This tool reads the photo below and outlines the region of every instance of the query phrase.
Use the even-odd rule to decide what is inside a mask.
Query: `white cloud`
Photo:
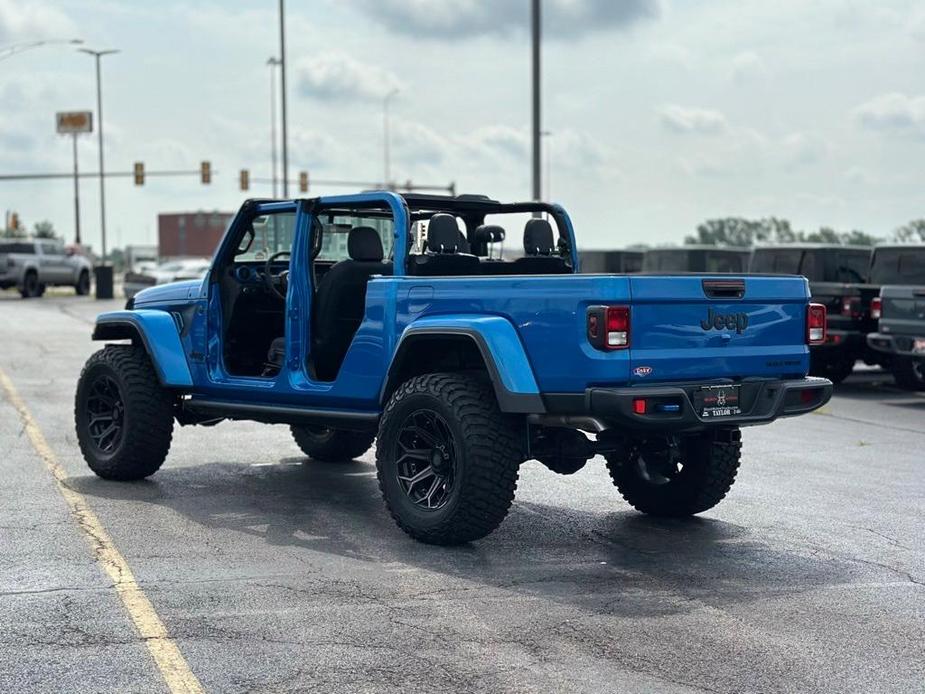
[[[40,39],[61,39],[74,38],[75,30],[74,23],[63,12],[42,2],[17,2],[13,0],[0,0],[0,42],[7,43]]]
[[[737,83],[744,84],[761,78],[767,75],[767,69],[762,59],[757,53],[750,51],[746,51],[736,55],[732,60],[732,78]]]
[[[523,0],[495,0],[488,2],[481,0],[354,0],[360,11],[370,14],[394,32],[438,40],[456,39],[482,35],[505,35],[529,30],[529,4]],[[548,38],[572,37],[598,31],[625,28],[641,20],[655,18],[661,14],[661,0],[547,0],[543,4],[544,29]]]
[[[815,135],[802,132],[795,132],[783,138],[778,149],[785,165],[792,168],[816,163],[826,157],[829,151],[828,143],[823,139]]]
[[[676,133],[717,134],[725,132],[728,128],[728,123],[725,115],[718,111],[706,109],[684,107],[677,105],[669,105],[662,108],[659,113],[661,123],[666,128]]]
[[[345,54],[325,54],[317,57],[300,60],[296,67],[296,86],[300,94],[306,97],[330,100],[372,100],[381,99],[392,90],[403,86],[400,80],[392,73],[378,66],[364,63]]]
[[[878,96],[858,106],[854,111],[855,117],[862,126],[872,129],[925,136],[925,95],[915,96],[910,96],[900,93],[886,93]]]

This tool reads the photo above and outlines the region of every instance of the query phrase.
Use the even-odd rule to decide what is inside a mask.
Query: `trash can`
[[[113,299],[113,281],[114,276],[112,265],[99,265],[94,267],[94,271],[96,288],[95,296],[97,300],[104,299]]]

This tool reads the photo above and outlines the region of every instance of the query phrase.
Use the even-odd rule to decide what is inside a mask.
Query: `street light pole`
[[[385,95],[383,103],[384,151],[384,184],[386,189],[391,189],[390,151],[389,106],[391,99],[399,93],[399,88],[394,88]]]
[[[47,40],[42,40],[18,43],[0,49],[0,60],[3,60],[25,51],[47,45],[63,44],[76,45],[84,43],[82,39],[51,39]]]
[[[275,68],[281,63],[276,57],[270,57],[267,62],[270,67],[270,107],[271,129],[271,167],[272,189],[272,197],[277,199],[278,191],[277,162],[276,105],[276,87],[275,83],[276,79]]]
[[[281,93],[281,113],[282,141],[281,145],[282,155],[282,187],[283,199],[288,198],[288,142],[287,117],[286,72],[285,31],[284,8],[284,0],[279,0],[280,42]]]
[[[540,80],[541,60],[540,50],[541,38],[541,0],[532,0],[531,22],[532,26],[532,176],[533,200],[539,201],[542,195],[541,182],[541,84]]]
[[[98,51],[82,48],[79,51],[89,54],[95,58],[97,97],[97,113],[99,148],[99,174],[100,196],[101,226],[101,246],[102,264],[106,266],[107,258],[105,201],[104,154],[103,119],[101,89],[101,73],[100,60],[102,56],[120,52],[114,49]]]
[[[541,130],[541,136],[546,139],[546,148],[545,192],[545,202],[551,202],[551,180],[552,158],[552,151],[551,138],[553,134],[550,130]]]

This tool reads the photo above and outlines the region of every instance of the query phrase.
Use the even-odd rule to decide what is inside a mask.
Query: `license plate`
[[[925,338],[915,338],[913,344],[913,352],[919,354],[925,354]]]
[[[740,387],[736,385],[724,386],[706,386],[701,388],[700,397],[700,418],[720,418],[741,415],[739,392]]]

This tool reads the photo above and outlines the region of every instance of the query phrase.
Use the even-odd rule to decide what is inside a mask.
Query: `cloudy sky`
[[[679,241],[705,218],[728,215],[789,217],[797,228],[828,226],[884,234],[913,217],[925,216],[925,5],[910,1],[794,0],[699,3],[692,0],[545,0],[544,91],[551,197],[570,208],[581,245],[599,247]],[[460,192],[483,192],[505,200],[530,197],[528,0],[291,0],[287,3],[292,175],[306,168],[315,179],[382,179],[382,96],[393,88],[393,173],[401,180],[441,184],[456,180]],[[110,244],[153,242],[158,211],[235,209],[243,199],[236,173],[246,166],[256,178],[270,175],[268,58],[278,51],[276,1],[0,0],[0,46],[36,38],[81,37],[92,47],[121,49],[121,54],[104,59],[104,105],[108,169],[127,170],[139,159],[150,169],[193,168],[208,158],[217,172],[210,187],[191,179],[155,179],[139,189],[128,179],[109,180],[107,191]],[[45,47],[0,61],[0,174],[70,170],[70,142],[54,134],[54,112],[95,108],[92,59],[67,47]],[[74,231],[71,181],[0,182],[0,207],[18,211],[26,224],[48,218],[69,237]],[[94,181],[82,183],[84,239],[98,246],[98,190]],[[95,138],[80,142],[80,167],[93,171],[97,154]],[[269,186],[254,185],[251,195],[269,195]],[[312,193],[347,192],[342,188],[314,187]]]

